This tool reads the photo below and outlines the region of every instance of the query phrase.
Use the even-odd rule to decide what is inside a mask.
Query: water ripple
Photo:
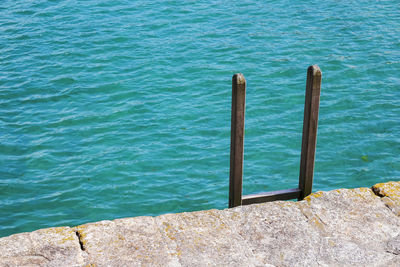
[[[319,2],[317,8],[308,2],[216,1],[170,1],[163,3],[144,1],[17,1],[2,1],[0,5],[0,160],[0,236],[52,226],[75,225],[97,220],[226,207],[228,198],[231,78],[235,72],[243,72],[248,82],[247,97],[244,177],[244,194],[289,188],[297,186],[300,153],[306,68],[311,64],[319,64],[323,72],[323,77],[314,190],[326,190],[342,187],[366,186],[400,177],[400,163],[397,159],[400,151],[400,78],[400,31],[397,3],[393,1],[382,1],[378,3],[334,1]]]

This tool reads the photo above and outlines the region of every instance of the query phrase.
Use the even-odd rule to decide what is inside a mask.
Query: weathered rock
[[[356,189],[341,189],[328,192],[318,192],[307,197],[305,201],[299,202],[299,206],[302,210],[312,228],[318,231],[317,236],[321,237],[320,250],[317,254],[319,259],[319,263],[342,266],[347,265],[385,266],[396,265],[400,264],[400,258],[391,254],[387,253],[385,243],[400,234],[400,223],[399,218],[394,215],[370,189],[366,188],[360,188]]]
[[[240,207],[223,210],[213,210],[176,214],[169,214],[156,217],[140,217],[97,222],[71,228],[67,227],[45,229],[29,233],[18,234],[0,239],[0,266],[83,266],[87,264],[94,266],[278,266],[349,266],[400,266],[400,218],[396,209],[400,207],[400,182],[391,183],[374,185],[373,190],[366,188],[333,190],[328,192],[316,192],[300,202],[281,201]]]
[[[260,265],[270,264],[278,266],[315,265],[318,254],[313,252],[318,240],[315,235],[313,230],[307,223],[307,221],[295,202],[280,202],[274,202],[240,207],[230,210],[226,210],[225,214],[231,226],[246,242],[246,246],[250,248],[256,258],[263,264]]]
[[[118,219],[113,221],[103,221],[79,226],[75,228],[79,234],[81,243],[84,250],[89,256],[89,262],[97,266],[137,266],[141,265],[150,266],[179,266],[179,262],[173,252],[170,254],[160,232],[152,217],[137,217],[135,218]]]
[[[164,235],[164,239],[167,244],[170,251],[176,255],[183,266],[210,266],[214,265],[225,266],[250,266],[261,265],[261,262],[256,259],[248,245],[242,237],[229,226],[230,221],[224,219],[223,215],[226,211],[212,210],[188,213],[174,214],[169,214],[156,217],[156,222],[161,231]]]
[[[400,235],[399,235],[394,238],[388,241],[387,246],[387,252],[392,253],[396,255],[400,255]]]
[[[252,248],[254,255],[263,262],[279,266],[329,265],[333,266],[364,265],[374,266],[381,265],[400,264],[400,257],[388,254],[386,250],[386,242],[400,233],[400,220],[387,209],[380,199],[370,189],[362,188],[358,189],[344,189],[327,192],[317,192],[300,202],[277,202],[246,206],[229,210],[225,213],[238,218],[230,221]]]
[[[86,262],[86,254],[82,252],[76,233],[70,227],[60,227],[56,228],[52,228],[39,230],[29,233],[25,233],[17,234],[6,237],[0,239],[0,265],[3,266],[83,266]]]
[[[386,205],[389,208],[397,215],[400,216],[400,182],[389,182],[387,183],[381,183],[377,184],[372,187],[373,191],[379,196],[382,197],[382,200]]]

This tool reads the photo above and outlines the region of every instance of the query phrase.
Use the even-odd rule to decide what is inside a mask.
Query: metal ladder
[[[244,136],[246,81],[242,74],[234,74],[232,80],[232,106],[231,129],[230,164],[229,204],[230,208],[238,206],[271,201],[295,199],[301,200],[305,197],[310,194],[312,190],[316,143],[318,118],[322,73],[320,69],[316,64],[308,68],[307,73],[306,92],[305,99],[303,129],[300,168],[299,183],[297,188],[282,190],[242,196]]]

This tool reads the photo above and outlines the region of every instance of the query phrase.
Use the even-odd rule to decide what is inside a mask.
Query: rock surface
[[[391,209],[396,215],[400,216],[400,183],[398,182],[389,182],[387,183],[383,183],[377,184],[372,187],[373,191],[379,196],[382,197],[383,202],[385,203],[387,207]]]
[[[328,192],[316,192],[299,202],[281,201],[238,207],[233,209],[204,211],[175,214],[168,214],[156,217],[138,217],[91,223],[71,228],[67,227],[52,228],[0,238],[0,266],[210,266],[349,266],[400,266],[400,181],[374,185],[371,189],[366,188],[333,190]]]

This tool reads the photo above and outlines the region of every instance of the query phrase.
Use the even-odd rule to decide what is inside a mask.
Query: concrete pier
[[[237,207],[232,209],[214,210],[175,214],[168,214],[156,217],[139,217],[97,222],[74,227],[61,227],[38,230],[30,233],[23,233],[0,238],[0,266],[241,266],[400,266],[400,182],[389,182],[375,185],[371,188],[342,189],[325,192],[317,192],[299,202],[281,201]]]

